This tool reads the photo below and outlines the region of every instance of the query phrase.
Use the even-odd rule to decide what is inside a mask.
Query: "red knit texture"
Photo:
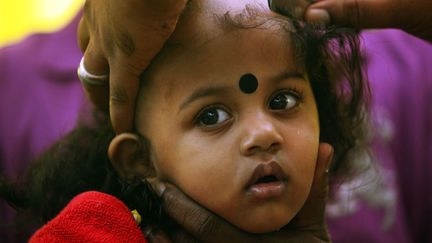
[[[134,220],[130,211],[124,203],[112,196],[104,193],[94,191],[90,191],[78,195],[53,219],[36,232],[31,238],[29,242],[34,243],[59,242],[101,242],[105,243],[124,242],[134,242],[145,243],[147,242],[138,226]]]

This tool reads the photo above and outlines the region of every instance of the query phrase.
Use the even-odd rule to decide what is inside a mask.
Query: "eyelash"
[[[222,110],[230,116],[231,116],[231,112],[225,106],[217,104],[211,104],[213,105],[209,105],[201,109],[194,118],[193,121],[194,124],[200,127],[212,127],[212,125],[204,125],[200,123],[201,121],[199,120],[200,118],[204,113],[205,112],[211,109],[213,109],[218,110],[218,109]],[[213,126],[217,126],[217,123],[216,125]]]
[[[231,117],[232,116],[230,111],[225,106],[217,104],[212,104],[201,109],[194,118],[193,122],[196,126],[209,128],[216,127],[224,123],[228,120],[230,120],[230,118],[228,118],[220,123],[209,125],[202,124],[202,122],[200,119],[204,114],[206,112],[210,110],[211,109],[217,110],[221,110]],[[287,89],[283,89],[275,91],[270,97],[268,101],[267,102],[267,106],[270,106],[270,102],[278,96],[278,95],[283,94],[289,94],[294,96],[296,100],[296,105],[291,109],[293,109],[297,108],[300,104],[304,102],[304,98],[305,98],[303,91],[294,86]]]
[[[292,86],[292,87],[285,89],[281,89],[276,91],[272,94],[267,102],[267,104],[270,104],[270,101],[276,97],[278,95],[283,93],[287,93],[292,95],[296,98],[298,102],[297,106],[302,103],[303,103],[305,99],[305,95],[303,91],[295,86]]]

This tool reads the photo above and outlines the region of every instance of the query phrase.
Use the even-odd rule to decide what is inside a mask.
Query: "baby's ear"
[[[145,178],[151,176],[155,176],[155,172],[154,168],[150,159],[150,152],[149,143],[145,143],[138,135],[130,133],[123,133],[116,136],[111,142],[108,149],[108,155],[111,162],[114,168],[122,178],[127,180],[135,178]]]

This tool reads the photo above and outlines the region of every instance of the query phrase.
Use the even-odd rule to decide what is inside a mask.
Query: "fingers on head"
[[[83,82],[83,87],[85,88],[86,94],[89,98],[92,103],[99,109],[103,111],[108,111],[109,84],[109,80],[102,80],[101,85],[96,85],[91,83]],[[108,65],[103,56],[99,54],[93,47],[93,45],[89,42],[84,53],[84,59],[83,65],[87,73],[95,75],[106,75],[108,72]]]
[[[110,115],[113,127],[116,132],[117,133],[129,131],[133,130],[133,124],[135,112],[135,105],[137,97],[139,90],[139,74],[129,72],[124,70],[124,68],[112,65],[111,69],[110,78]]]
[[[87,48],[89,41],[89,33],[84,18],[81,18],[78,25],[77,36],[78,45],[81,51],[82,52],[84,53]]]
[[[309,5],[311,1],[305,0],[272,0],[267,2],[269,3],[269,7],[274,11],[297,19],[302,19],[304,15],[306,9]]]
[[[307,20],[314,20],[322,18],[328,18],[327,21],[337,25],[359,28],[388,27],[393,24],[391,19],[392,13],[393,0],[385,1],[343,0],[322,0],[315,3],[307,10],[306,17]]]
[[[91,40],[89,40],[84,53],[84,65],[87,71],[92,74],[97,75],[104,75],[108,74],[110,69],[109,68],[108,62],[104,55],[98,46],[98,44]]]
[[[334,11],[332,11],[332,17],[334,22],[338,24],[356,27],[359,28],[362,26],[365,19],[365,15],[367,15],[367,8],[364,8],[360,1],[356,0],[345,0],[343,1],[338,1]]]

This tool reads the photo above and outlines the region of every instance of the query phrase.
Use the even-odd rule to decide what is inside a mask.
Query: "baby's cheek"
[[[220,214],[221,210],[225,210],[232,207],[234,205],[232,200],[235,196],[236,191],[232,188],[237,188],[233,181],[232,182],[233,175],[220,173],[223,169],[219,168],[218,170],[211,168],[202,168],[199,170],[194,170],[193,172],[185,169],[184,173],[178,174],[177,173],[176,184],[183,192],[203,206],[216,213]]]

